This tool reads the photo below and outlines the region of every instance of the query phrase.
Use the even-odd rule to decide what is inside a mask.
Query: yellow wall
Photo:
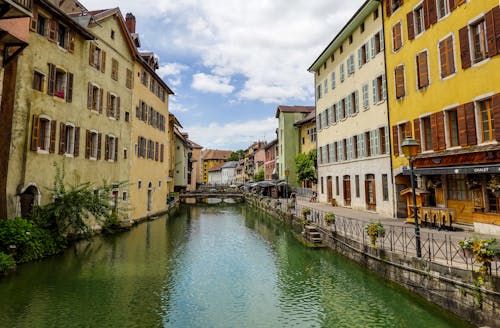
[[[307,132],[308,129],[312,131],[316,126],[316,125],[315,121],[308,123],[301,126],[300,127],[300,152],[303,153],[307,153],[312,150],[317,148],[316,147],[316,141],[312,142],[311,139],[311,135],[308,135]],[[304,140],[304,143],[301,141]]]
[[[210,169],[217,164],[225,162],[225,160],[213,159],[215,160],[203,160],[202,171],[203,181],[204,183],[208,183],[208,170]]]

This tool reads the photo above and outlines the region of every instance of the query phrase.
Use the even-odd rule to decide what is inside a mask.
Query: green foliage
[[[254,175],[254,180],[255,182],[264,181],[265,177],[264,174],[264,170],[262,169],[260,169],[258,173]]]
[[[314,149],[307,154],[301,153],[298,154],[295,159],[295,163],[298,181],[301,182],[311,181],[313,183],[317,183],[316,159],[316,150]]]
[[[324,219],[325,223],[330,224],[331,224],[335,223],[336,217],[334,213],[333,212],[329,212],[324,215]]]
[[[379,222],[369,222],[365,227],[365,229],[371,241],[371,246],[376,249],[376,242],[378,237],[384,237],[385,235],[385,229],[381,223]]]
[[[8,272],[14,269],[16,265],[16,263],[12,256],[4,253],[2,252],[0,252],[0,273],[3,273]]]
[[[237,161],[245,157],[245,153],[244,150],[240,150],[242,149],[235,151],[234,150],[231,154],[228,159],[228,161]]]
[[[11,255],[18,263],[22,263],[35,260],[58,253],[64,248],[65,244],[64,239],[58,237],[49,231],[41,228],[34,222],[30,220],[22,218],[18,218],[10,220],[4,220],[0,221],[0,251]]]
[[[307,207],[303,207],[302,210],[302,215],[305,217],[311,213],[311,209]]]

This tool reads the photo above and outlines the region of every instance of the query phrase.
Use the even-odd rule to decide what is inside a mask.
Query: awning
[[[414,168],[415,174],[420,175],[442,175],[465,174],[500,174],[500,164],[492,164],[488,165],[480,165],[460,166],[438,167],[418,168]],[[402,174],[405,175],[410,175],[409,168],[405,167],[404,166]]]

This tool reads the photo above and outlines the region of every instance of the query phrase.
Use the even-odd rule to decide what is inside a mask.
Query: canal
[[[69,249],[63,254],[42,261],[21,266],[16,273],[0,280],[0,327],[7,327],[287,327],[469,327],[469,325],[435,306],[364,269],[359,265],[328,250],[309,250],[298,242],[288,228],[261,213],[244,206],[182,207],[177,215],[168,220],[164,218],[142,224],[125,233],[95,238],[91,242],[83,242]]]

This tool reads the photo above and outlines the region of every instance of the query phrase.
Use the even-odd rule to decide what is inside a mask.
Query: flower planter
[[[474,254],[472,249],[468,248],[463,248],[462,250],[463,254],[466,259],[472,259],[474,258]]]

